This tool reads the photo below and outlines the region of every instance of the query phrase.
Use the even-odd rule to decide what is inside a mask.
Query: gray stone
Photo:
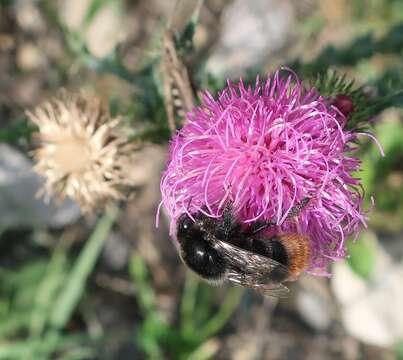
[[[88,0],[70,0],[60,2],[60,9],[59,13],[63,23],[72,31],[78,31],[83,38],[91,54],[98,58],[102,58],[110,54],[115,48],[125,37],[125,21],[124,12],[119,2],[107,2],[100,8],[94,16],[89,24],[83,24],[92,2]]]
[[[244,70],[250,67],[258,65],[267,58],[269,54],[279,50],[284,46],[291,31],[294,20],[294,9],[289,2],[285,1],[271,0],[257,0],[251,1],[235,0],[226,10],[223,16],[223,20],[221,33],[215,49],[208,61],[207,65],[207,69],[213,73],[223,75],[234,76],[240,74]]]
[[[80,210],[78,206],[68,199],[57,205],[51,198],[48,204],[36,196],[43,182],[43,181],[32,169],[32,164],[30,160],[20,152],[6,144],[0,144],[0,226],[5,227],[32,226],[41,226],[62,227],[75,221],[80,217]]]
[[[302,276],[299,281],[300,286],[296,298],[296,307],[302,319],[312,328],[317,331],[325,331],[330,327],[335,317],[335,307],[332,301],[329,289],[325,279],[311,276]]]
[[[340,262],[335,264],[333,269],[332,288],[341,308],[341,316],[344,327],[351,335],[364,342],[374,345],[386,347],[393,346],[398,340],[403,338],[403,313],[402,309],[403,299],[403,262],[394,262],[377,241],[374,234],[368,232],[364,235],[366,241],[371,241],[376,255],[373,274],[370,280],[362,278],[355,273],[346,262]]]

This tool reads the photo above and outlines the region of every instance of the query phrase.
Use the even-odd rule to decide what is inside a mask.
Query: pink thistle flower
[[[277,226],[266,231],[268,235],[275,232],[285,233],[296,232],[309,235],[312,255],[309,271],[318,274],[326,274],[325,267],[332,260],[343,258],[346,254],[344,243],[348,236],[357,236],[362,225],[366,226],[366,217],[362,209],[363,193],[359,179],[351,175],[360,169],[360,160],[352,155],[357,149],[357,134],[345,129],[347,117],[314,89],[305,89],[292,71],[283,79],[278,71],[264,82],[257,78],[255,87],[245,85],[241,80],[238,84],[229,83],[216,99],[209,92],[204,93],[202,104],[187,115],[187,122],[170,143],[170,159],[161,181],[162,202],[171,220],[170,233],[175,237],[175,224],[181,214],[202,211],[212,218],[221,216],[226,201],[231,200],[237,219],[245,224],[260,220],[277,220]],[[290,209],[306,197],[310,198],[309,203],[295,219],[286,219]]]

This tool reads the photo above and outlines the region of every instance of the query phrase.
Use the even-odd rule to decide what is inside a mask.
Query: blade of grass
[[[111,4],[117,3],[121,5],[119,0],[118,1],[114,0],[93,0],[90,4],[85,15],[81,25],[81,31],[85,31],[94,19],[98,12],[104,8],[107,4],[113,3]]]
[[[212,297],[215,292],[215,288],[214,288],[207,284],[201,282],[199,288],[197,296],[197,310],[194,314],[194,323],[199,324],[205,323],[209,317],[212,309],[213,301]]]
[[[71,348],[78,350],[83,342],[89,341],[88,337],[84,334],[74,335],[67,335],[63,336],[57,333],[50,333],[42,339],[41,337],[30,339],[26,339],[14,342],[0,344],[0,359],[14,360],[29,359],[42,359],[40,360],[50,359],[51,354],[57,350]]]
[[[196,301],[196,295],[199,284],[198,280],[191,272],[187,272],[185,284],[181,301],[181,305],[180,309],[181,315],[181,332],[186,333],[189,329],[193,329],[195,325],[194,322],[194,313]]]
[[[206,339],[211,336],[218,332],[228,321],[239,304],[243,294],[244,290],[243,288],[233,286],[230,290],[218,312],[202,327],[198,331],[200,339]]]
[[[74,349],[66,354],[58,357],[58,360],[81,360],[94,359],[95,357],[95,353],[93,349],[89,348],[80,348],[78,349]]]
[[[211,358],[216,354],[220,347],[220,342],[215,338],[214,338],[205,342],[197,348],[190,354],[185,358],[188,360],[207,360]]]
[[[5,317],[0,318],[0,339],[3,339],[7,337],[11,337],[21,331],[21,328],[25,328],[30,317],[31,313],[31,309],[23,311],[22,310],[16,311],[12,311]]]
[[[49,317],[49,313],[53,305],[57,292],[62,286],[66,278],[67,255],[67,251],[72,242],[64,236],[62,236],[59,243],[53,253],[45,274],[38,287],[36,295],[34,299],[34,311],[33,309],[29,327],[30,337],[39,336],[43,331]]]
[[[397,356],[397,360],[403,360],[403,339],[400,339],[395,346],[396,356]]]
[[[139,254],[133,253],[130,263],[130,268],[129,270],[136,287],[136,293],[138,300],[140,306],[143,313],[155,312],[155,295],[153,289],[149,286],[148,279],[148,274],[145,262]]]
[[[55,303],[50,319],[50,323],[54,328],[59,329],[63,328],[69,320],[81,297],[84,291],[86,282],[90,274],[94,267],[103,246],[104,242],[112,227],[118,215],[118,210],[115,208],[107,211],[105,213],[99,221],[96,227],[76,261],[72,270],[69,275],[68,280],[65,286],[61,291]]]
[[[155,293],[149,282],[148,273],[145,261],[138,254],[134,253],[131,258],[129,271],[136,286],[136,294],[138,303],[144,318],[143,322],[136,335],[136,342],[143,351],[147,354],[149,359],[163,359],[163,355],[160,346],[160,341],[169,331],[169,326],[163,314],[157,309],[155,301]]]

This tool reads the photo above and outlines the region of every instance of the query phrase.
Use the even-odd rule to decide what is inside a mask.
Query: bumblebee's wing
[[[230,282],[240,285],[244,287],[250,288],[262,293],[263,295],[271,297],[285,297],[289,293],[289,289],[281,283],[276,283],[272,281],[271,282],[266,279],[262,278],[258,278],[253,274],[241,273],[236,271],[234,272],[229,272],[226,277]]]
[[[278,262],[267,257],[256,254],[242,249],[225,242],[215,239],[214,243],[214,247],[223,257],[227,263],[229,269],[226,275],[227,279],[234,283],[263,292],[271,296],[283,296],[289,291],[281,282],[288,277],[288,268]]]

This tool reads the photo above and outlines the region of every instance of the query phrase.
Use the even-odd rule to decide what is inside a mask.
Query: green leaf
[[[32,123],[24,116],[18,118],[8,122],[8,126],[0,127],[0,143],[4,142],[16,146],[21,145],[25,146],[30,140],[32,135],[38,128]],[[0,122],[3,121],[0,113]]]
[[[395,347],[395,349],[397,357],[398,360],[403,360],[403,339],[399,341],[398,341]]]
[[[363,59],[367,59],[377,54],[383,53],[386,54],[395,54],[399,55],[403,49],[403,23],[398,23],[391,28],[383,37],[378,38],[371,32],[361,36],[357,37],[344,47],[338,48],[332,45],[325,47],[319,55],[312,62],[303,64],[298,58],[288,66],[301,75],[310,76],[320,73],[325,73],[330,66],[353,66]]]
[[[370,279],[373,273],[375,260],[375,250],[372,244],[367,240],[366,241],[365,234],[360,240],[354,243],[352,242],[348,242],[347,247],[349,253],[349,257],[347,259],[348,263],[355,273],[364,279]]]
[[[398,168],[399,161],[399,157],[398,155],[403,153],[403,144],[401,140],[403,137],[403,128],[397,118],[396,121],[389,121],[389,119],[386,119],[375,126],[375,131],[377,138],[385,153],[385,157],[382,157],[378,149],[374,145],[371,151],[366,152],[363,158],[362,171],[360,175],[363,185],[367,192],[371,194],[377,185],[381,185],[381,188],[385,190],[384,182],[388,174]],[[377,194],[377,198],[382,197],[382,193]]]
[[[187,23],[178,40],[176,46],[177,44],[178,51],[182,54],[180,55],[185,55],[192,51],[193,51],[193,38],[195,31],[197,25],[199,20],[200,9],[204,2],[204,0],[198,0],[197,4],[190,19]]]

